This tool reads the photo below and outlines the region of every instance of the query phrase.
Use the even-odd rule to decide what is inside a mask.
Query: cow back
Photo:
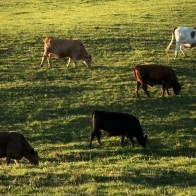
[[[152,64],[154,65],[139,65],[134,68],[134,71],[136,80],[142,82],[140,83],[145,83],[149,85],[162,84],[163,81],[176,80],[177,80],[175,73],[171,67],[167,66],[160,65],[156,65]]]
[[[83,44],[78,40],[67,39],[51,38],[47,37],[44,43],[45,43],[44,47],[45,49],[45,53],[51,53],[56,55],[60,58],[67,57],[71,57],[75,56],[76,59],[79,60],[85,57],[86,56],[88,56],[88,54]]]

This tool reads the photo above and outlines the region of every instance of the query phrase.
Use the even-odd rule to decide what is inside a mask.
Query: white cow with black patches
[[[180,49],[182,53],[186,56],[187,56],[185,52],[185,48],[189,48],[196,47],[196,28],[190,27],[175,27],[173,30],[172,34],[172,38],[169,44],[166,49],[167,53],[169,51],[175,36],[176,41],[175,56],[176,59],[178,56],[178,52]]]

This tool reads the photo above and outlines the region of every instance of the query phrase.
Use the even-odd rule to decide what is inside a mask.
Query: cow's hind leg
[[[69,58],[68,61],[67,66],[68,68],[71,62],[72,62],[74,66],[75,69],[76,65],[76,58],[75,57],[73,58]]]
[[[91,134],[91,139],[90,140],[89,147],[91,147],[92,143],[92,142],[94,139],[96,135],[98,142],[100,146],[102,145],[101,140],[101,136],[102,132],[100,131],[93,131]]]
[[[140,85],[141,85],[141,83],[137,81],[136,84],[136,88],[135,92],[137,96],[138,97],[139,97],[139,93],[138,93]]]
[[[45,63],[46,58],[48,58],[48,55],[46,54],[45,53],[42,57],[42,58],[41,62],[40,67],[43,67],[44,61]]]
[[[49,54],[47,57],[47,59],[49,67],[51,67],[51,60],[52,54]]]

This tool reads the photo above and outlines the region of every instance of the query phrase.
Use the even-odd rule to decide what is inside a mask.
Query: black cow
[[[140,124],[138,119],[135,116],[125,113],[108,112],[104,111],[94,111],[92,114],[92,122],[93,130],[91,134],[91,138],[90,140],[89,147],[91,147],[92,143],[92,142],[96,135],[99,144],[101,145],[101,140],[100,140],[102,132],[103,131],[109,133],[109,136],[122,136],[121,141],[121,145],[123,144],[125,137],[129,138],[134,148],[134,144],[133,139],[135,137],[140,145],[144,148],[146,147],[147,139],[147,135],[144,136],[143,131]]]
[[[2,158],[6,157],[7,166],[8,165],[9,165],[12,159],[16,160],[16,164],[20,162],[18,161],[24,157],[33,165],[39,165],[39,158],[37,153],[34,149],[28,142],[22,134],[12,131],[14,132],[0,132],[0,158]]]

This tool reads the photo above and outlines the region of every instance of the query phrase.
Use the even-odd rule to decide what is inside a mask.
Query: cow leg
[[[69,66],[71,62],[71,58],[68,59],[67,67],[69,67]]]
[[[131,138],[129,138],[132,145],[132,147],[134,147],[134,143],[133,138],[129,137]]]
[[[18,166],[19,164],[19,160],[15,160],[15,162]]]
[[[49,54],[47,58],[48,64],[50,68],[51,66],[51,60],[52,54]]]
[[[185,52],[185,48],[183,44],[181,44],[180,47],[181,52],[186,56],[187,56]]]
[[[141,85],[141,83],[137,81],[136,84],[136,88],[135,92],[138,98],[139,98],[139,93],[138,93],[140,85]]]
[[[125,137],[126,136],[122,135],[120,144],[123,148],[123,144]]]
[[[68,68],[71,62],[72,62],[74,66],[75,69],[76,65],[76,59],[74,58],[69,58],[68,61],[67,66]]]
[[[102,145],[101,141],[100,137],[101,139],[101,136],[102,132],[100,131],[93,131],[91,134],[91,139],[90,140],[89,147],[91,147],[92,143],[92,142],[94,139],[96,135],[98,142],[100,146]]]
[[[11,159],[8,155],[6,158],[6,162],[8,166],[9,165],[11,161]]]
[[[180,49],[180,45],[177,41],[176,43],[175,54],[175,58],[179,57],[178,56],[178,50]]]
[[[166,89],[167,93],[167,95],[170,95],[168,86]]]
[[[75,56],[72,60],[74,67],[75,69],[76,65],[76,58]]]
[[[85,62],[87,61],[83,61],[84,64],[88,67],[90,66]]]
[[[147,85],[145,84],[143,84],[142,87],[145,93],[149,98],[150,96],[150,95],[148,91],[147,90]]]
[[[40,66],[42,67],[46,59],[47,57],[48,59],[48,55],[46,54],[45,53],[42,57],[41,63]]]
[[[92,131],[91,136],[89,144],[89,147],[93,146],[92,145],[92,141],[93,141],[95,137],[95,133],[93,132]]]
[[[162,97],[164,97],[165,92],[166,88],[168,93],[168,88],[167,88],[163,86],[162,89]]]
[[[102,145],[101,140],[101,136],[102,132],[101,131],[97,131],[99,132],[96,132],[96,136],[99,144],[101,146]]]

